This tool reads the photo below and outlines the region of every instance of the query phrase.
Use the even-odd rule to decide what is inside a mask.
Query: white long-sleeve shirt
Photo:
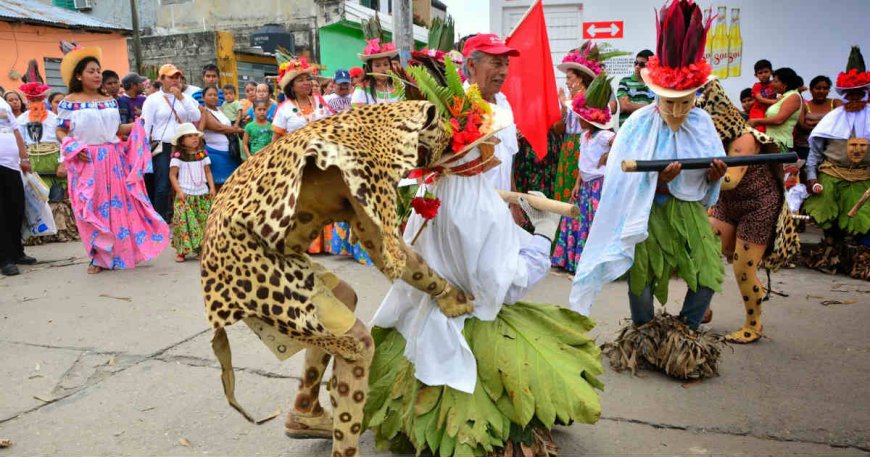
[[[171,142],[179,123],[172,111],[173,107],[181,123],[188,122],[196,124],[200,120],[201,114],[197,102],[190,96],[184,96],[183,100],[178,100],[172,95],[161,90],[147,97],[142,109],[142,118],[144,122],[144,128],[150,141]]]

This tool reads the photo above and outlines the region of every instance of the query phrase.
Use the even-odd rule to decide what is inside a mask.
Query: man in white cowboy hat
[[[853,46],[846,71],[839,74],[835,90],[848,101],[829,113],[820,121],[810,134],[810,151],[806,162],[807,187],[811,194],[802,207],[825,231],[825,237],[811,266],[831,271],[839,265],[838,252],[849,235],[865,239],[870,229],[870,206],[864,204],[852,217],[847,214],[870,188],[870,156],[867,152],[867,144],[870,137],[870,109],[867,105],[867,96],[870,91],[870,72],[867,72],[859,48]],[[853,276],[865,276],[853,268]],[[857,269],[869,270],[870,265],[865,265]],[[821,253],[829,251],[827,255]]]
[[[463,72],[468,78],[467,84],[477,84],[484,99],[512,116],[512,109],[505,95],[501,93],[501,89],[506,79],[510,62],[509,57],[519,55],[519,51],[508,46],[495,34],[478,34],[468,39],[465,43],[462,51],[464,59]],[[513,156],[519,151],[516,125],[512,124],[496,135],[500,142],[495,148],[495,157],[501,161],[500,165],[487,171],[485,175],[498,190],[511,190],[515,188],[512,177]],[[519,208],[513,205],[514,214],[518,214]]]
[[[571,308],[587,316],[590,312],[592,303],[603,285],[628,273],[631,314],[635,325],[644,324],[654,319],[653,297],[665,304],[667,297],[667,284],[673,272],[685,280],[689,287],[680,316],[691,329],[697,329],[715,291],[720,291],[723,274],[719,244],[710,227],[705,209],[717,201],[720,181],[726,170],[724,162],[715,159],[710,169],[681,171],[680,163],[675,162],[659,173],[628,173],[621,170],[622,160],[668,160],[725,157],[725,151],[710,116],[694,106],[695,92],[711,79],[710,67],[702,58],[706,34],[701,32],[697,43],[674,43],[666,47],[663,41],[675,36],[663,32],[659,39],[659,51],[665,54],[652,57],[641,73],[644,82],[658,97],[657,102],[633,112],[619,132],[610,153],[605,174],[605,183],[595,220],[573,282],[570,298]],[[689,65],[681,65],[683,51],[688,52],[688,61],[698,70],[685,82],[673,84],[668,76],[678,71],[687,71]],[[684,6],[685,0],[673,0],[671,8]],[[686,28],[685,23],[665,25]],[[669,54],[665,49],[676,50],[678,55]],[[702,25],[693,21],[689,27]],[[674,251],[673,246],[686,247]]]

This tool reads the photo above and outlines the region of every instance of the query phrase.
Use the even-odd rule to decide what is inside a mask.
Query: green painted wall
[[[357,55],[362,52],[365,45],[363,34],[358,24],[350,22],[340,22],[323,27],[318,30],[320,43],[321,64],[326,67],[323,76],[331,77],[337,69],[349,69],[354,66],[363,66]],[[391,34],[385,30],[384,34],[386,40],[392,40]],[[425,43],[417,42],[417,47],[420,48]]]

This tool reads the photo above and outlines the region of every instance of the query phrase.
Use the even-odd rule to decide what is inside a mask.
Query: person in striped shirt
[[[620,125],[635,111],[653,102],[655,98],[655,93],[650,90],[641,79],[640,72],[645,67],[649,57],[653,56],[652,51],[646,49],[639,52],[636,56],[634,64],[634,73],[627,77],[621,79],[618,86],[617,94],[620,110]]]

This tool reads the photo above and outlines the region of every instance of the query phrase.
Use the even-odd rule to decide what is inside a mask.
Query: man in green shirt
[[[647,64],[649,57],[653,56],[652,51],[646,49],[639,52],[636,56],[634,64],[634,73],[630,76],[621,79],[619,83],[617,93],[620,109],[620,125],[635,111],[649,104],[654,103],[655,95],[644,83],[640,76],[640,72]]]

